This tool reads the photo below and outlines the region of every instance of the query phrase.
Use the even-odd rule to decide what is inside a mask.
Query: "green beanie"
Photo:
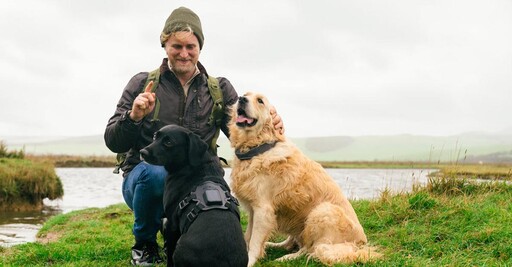
[[[189,25],[196,36],[199,42],[200,49],[202,49],[204,40],[201,24],[199,17],[191,10],[185,7],[179,7],[172,12],[166,21],[162,33],[167,35],[171,33],[171,31],[176,24],[180,23]],[[161,44],[163,48],[165,45],[161,37]]]

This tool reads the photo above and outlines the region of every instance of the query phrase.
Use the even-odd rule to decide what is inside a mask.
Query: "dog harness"
[[[249,151],[243,153],[238,150],[235,150],[235,154],[239,160],[248,160],[267,151],[271,149],[275,146],[276,142],[271,142],[273,143],[265,143],[258,146],[250,149]]]
[[[227,190],[220,184],[212,181],[207,181],[197,186],[188,196],[187,196],[178,204],[178,216],[180,217],[186,213],[186,220],[180,220],[180,229],[182,233],[186,232],[199,213],[205,211],[213,209],[217,209],[230,210],[234,212],[240,221],[240,216],[238,208],[239,204],[238,200]]]

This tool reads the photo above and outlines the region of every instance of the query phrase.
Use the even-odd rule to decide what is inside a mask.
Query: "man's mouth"
[[[237,109],[237,114],[236,125],[240,127],[250,127],[254,126],[257,122],[257,119],[249,117],[246,113],[244,109],[240,108]]]

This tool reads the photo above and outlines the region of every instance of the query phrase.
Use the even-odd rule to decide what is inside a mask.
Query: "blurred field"
[[[512,135],[472,134],[464,134],[455,136],[428,136],[406,135],[380,136],[332,136],[328,137],[290,138],[307,156],[318,161],[362,161],[409,162],[450,163],[512,163]],[[33,138],[29,139],[11,138],[6,139],[6,143],[10,149],[23,149],[27,154],[42,155],[49,155],[110,156],[114,155],[104,144],[103,135],[91,136],[65,138],[41,139]],[[222,134],[219,140],[219,155],[229,160],[233,158],[234,153],[227,139]]]

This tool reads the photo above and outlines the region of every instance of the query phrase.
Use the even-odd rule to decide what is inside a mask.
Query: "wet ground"
[[[56,171],[64,186],[64,197],[60,200],[51,201],[45,200],[45,207],[42,211],[34,212],[0,212],[0,246],[10,246],[35,241],[35,237],[38,231],[49,217],[59,214],[91,207],[101,207],[124,202],[121,192],[122,178],[121,174],[112,174],[112,168],[57,168]],[[350,199],[370,199],[378,197],[383,190],[388,189],[395,192],[402,192],[411,190],[412,186],[417,183],[421,184],[426,183],[428,174],[433,170],[407,169],[326,169],[341,187],[345,195]],[[226,169],[226,179],[229,183],[230,169]]]

